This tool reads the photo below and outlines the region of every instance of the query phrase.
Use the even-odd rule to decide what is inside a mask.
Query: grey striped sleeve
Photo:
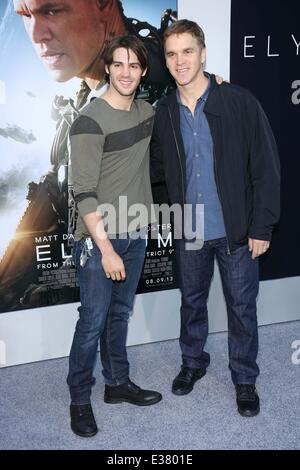
[[[99,203],[97,197],[97,188],[100,176],[101,161],[103,154],[104,137],[102,129],[95,120],[85,115],[79,115],[72,125],[70,131],[71,161],[73,184],[74,193],[79,213],[83,217],[89,213],[96,212]]]

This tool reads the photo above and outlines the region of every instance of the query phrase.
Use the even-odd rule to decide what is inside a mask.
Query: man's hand
[[[260,240],[249,238],[248,241],[249,251],[253,252],[252,253],[252,258],[253,260],[257,257],[265,253],[268,249],[270,245],[270,242],[268,241]]]
[[[124,264],[121,258],[113,249],[102,253],[102,265],[105,273],[108,279],[110,278],[114,281],[116,280],[118,281],[125,280],[126,274]]]
[[[125,268],[121,257],[116,253],[110,240],[104,228],[102,215],[98,212],[87,213],[83,218],[84,222],[91,236],[101,252],[102,256],[102,266],[106,275],[108,279],[112,279],[114,281],[118,281],[125,280],[126,276]]]

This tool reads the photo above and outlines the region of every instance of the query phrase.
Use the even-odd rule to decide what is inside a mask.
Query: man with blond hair
[[[211,358],[204,349],[208,333],[207,300],[214,267],[214,258],[218,261],[227,308],[228,327],[229,366],[236,391],[238,410],[242,416],[253,416],[259,413],[259,399],[255,386],[259,370],[257,363],[258,339],[256,300],[259,285],[258,258],[268,250],[273,228],[279,217],[279,161],[276,145],[270,125],[259,103],[249,91],[229,83],[216,86],[215,76],[204,72],[206,53],[204,33],[197,23],[187,20],[180,20],[165,30],[164,43],[166,64],[177,85],[177,90],[161,100],[157,108],[152,141],[152,171],[153,181],[165,180],[171,203],[187,204],[192,207],[192,224],[184,224],[186,239],[178,240],[176,249],[182,297],[180,343],[182,355],[182,366],[180,372],[173,381],[172,392],[177,395],[184,395],[191,392],[196,381],[204,377]],[[204,206],[204,230],[202,244],[195,238],[195,249],[185,242],[195,231],[197,207]]]

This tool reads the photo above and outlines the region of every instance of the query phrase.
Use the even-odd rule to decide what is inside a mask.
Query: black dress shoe
[[[245,417],[252,417],[258,414],[260,410],[260,404],[258,395],[254,384],[236,384],[236,399],[238,408],[238,412]]]
[[[129,380],[128,382],[117,386],[111,386],[105,385],[104,401],[107,403],[112,404],[124,402],[127,402],[135,405],[144,406],[152,405],[158,402],[162,399],[162,395],[155,391],[148,390],[144,390],[139,387]]]
[[[70,404],[71,427],[72,431],[76,434],[82,437],[91,437],[95,435],[98,431],[98,429],[94,417],[92,408],[90,404],[82,405],[76,405]]]
[[[199,369],[186,367],[182,366],[180,373],[176,376],[173,382],[172,387],[172,392],[176,395],[185,395],[191,392],[196,381],[202,378],[206,373],[206,369]]]

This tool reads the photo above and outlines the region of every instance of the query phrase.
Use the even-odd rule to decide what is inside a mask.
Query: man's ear
[[[206,61],[206,48],[204,47],[201,52],[201,62],[203,66]]]
[[[147,68],[143,71],[142,76],[143,78],[146,74],[148,69]]]
[[[105,71],[108,76],[110,72],[109,73],[109,69],[108,65],[105,65]]]

